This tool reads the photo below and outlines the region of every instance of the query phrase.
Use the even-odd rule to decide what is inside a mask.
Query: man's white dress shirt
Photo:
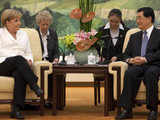
[[[20,55],[24,57],[25,59],[30,60],[33,62],[33,58],[30,46],[29,39],[29,38],[26,32],[21,30],[18,30],[16,34],[16,39],[11,35],[5,27],[4,28],[0,28],[0,63],[1,63],[8,57],[10,57]]]
[[[148,39],[148,41],[154,28],[153,24],[151,27],[150,27],[146,30]],[[143,35],[143,37],[144,37],[144,36]]]

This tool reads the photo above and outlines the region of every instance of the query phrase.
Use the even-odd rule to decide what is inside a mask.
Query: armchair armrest
[[[109,64],[109,68],[107,69],[109,69],[109,73],[113,75],[114,85],[114,98],[117,99],[117,93],[118,95],[117,91],[118,93],[117,88],[119,90],[120,89],[120,94],[122,91],[123,85],[123,81],[125,72],[128,68],[128,64],[124,62],[120,61],[116,62],[113,62]],[[120,80],[118,81],[120,85],[120,87],[119,89],[117,85],[117,83],[118,85],[117,80]],[[121,73],[118,73],[119,72]]]
[[[48,75],[52,73],[52,64],[50,62],[46,61],[35,61],[32,66],[32,68],[34,72],[37,76],[38,78],[38,83],[37,81],[38,84],[44,92],[44,97],[47,98],[48,92]]]
[[[114,80],[117,80],[117,71],[116,71],[112,68],[116,67],[120,67],[121,71],[121,79],[125,78],[124,77],[124,74],[125,72],[128,68],[128,64],[124,62],[120,61],[116,62],[113,62],[109,64],[109,73],[112,74],[113,74]]]
[[[49,68],[45,70],[45,75],[51,74],[52,72],[52,64],[50,62],[46,61],[37,61],[33,63],[32,68],[35,74],[39,77],[40,77],[40,71],[42,67],[45,68],[43,67],[47,67]]]

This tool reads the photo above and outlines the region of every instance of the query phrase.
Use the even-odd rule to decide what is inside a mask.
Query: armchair
[[[119,100],[118,100],[122,91],[123,85],[124,74],[128,67],[128,64],[124,62],[120,61],[116,62],[113,62],[109,64],[109,73],[112,74],[113,74],[114,84],[114,98],[117,99],[117,103]],[[123,54],[126,48],[131,34],[133,34],[141,30],[137,28],[132,28],[134,29],[131,29],[127,32],[124,43],[123,48],[123,52],[122,50]],[[145,102],[143,101],[142,100],[144,100],[145,96],[145,85],[144,87],[143,82],[140,87],[139,91],[136,98],[137,100],[141,100],[141,101],[141,102]],[[118,108],[118,113],[120,112],[120,108]]]
[[[38,77],[38,84],[44,92],[42,96],[39,99],[32,90],[31,91],[28,85],[27,87],[26,94],[26,98],[25,102],[34,103],[40,104],[40,115],[43,115],[44,113],[44,100],[47,99],[48,91],[48,73],[49,75],[52,71],[52,64],[46,61],[41,61],[42,59],[42,55],[40,41],[39,36],[36,30],[28,28],[20,28],[25,31],[26,31],[28,35],[30,40],[30,44],[34,60],[34,62],[32,68],[34,72]],[[0,76],[0,102],[1,104],[8,103],[12,103],[13,95],[14,82],[14,78],[12,77],[10,77]]]
[[[119,82],[121,81],[118,79],[122,78],[120,79],[123,80],[124,74],[126,69],[127,69],[128,65],[124,62],[121,61],[115,62],[110,63],[108,69],[109,67],[109,73],[113,75],[114,87],[113,86],[114,91],[113,89],[114,93],[114,97],[116,100],[118,95],[118,99],[120,95],[120,91],[119,89],[123,88],[123,82],[122,80],[121,86],[119,86],[120,84]],[[100,81],[103,81],[104,79],[102,75],[98,75],[100,76],[94,76],[94,91],[95,101],[95,105],[97,105],[97,93],[98,95],[98,103],[100,103]],[[141,29],[135,28],[132,29],[127,31],[126,37],[125,38],[123,47],[122,51],[124,54],[124,52],[126,48],[131,34],[132,34],[139,31]],[[111,104],[113,105],[110,105],[110,108],[113,108],[114,103]],[[111,81],[109,86],[112,86],[113,84]],[[112,77],[111,75],[109,78]],[[112,100],[110,101],[113,102]],[[118,84],[117,82],[118,80]]]

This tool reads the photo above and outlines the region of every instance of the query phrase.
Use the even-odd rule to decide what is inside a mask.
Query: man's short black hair
[[[143,8],[139,8],[137,11],[137,13],[142,12],[144,13],[142,14],[146,17],[151,17],[152,18],[152,22],[153,24],[155,20],[155,16],[154,11],[151,7],[141,7]]]

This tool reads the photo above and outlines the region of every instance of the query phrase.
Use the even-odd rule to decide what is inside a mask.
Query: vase
[[[98,53],[96,49],[95,48],[91,48],[85,51],[80,51],[82,52],[78,51],[74,51],[74,55],[77,63],[80,64],[88,64],[88,55],[92,54],[91,53],[95,56],[96,56],[96,59],[98,57]]]

